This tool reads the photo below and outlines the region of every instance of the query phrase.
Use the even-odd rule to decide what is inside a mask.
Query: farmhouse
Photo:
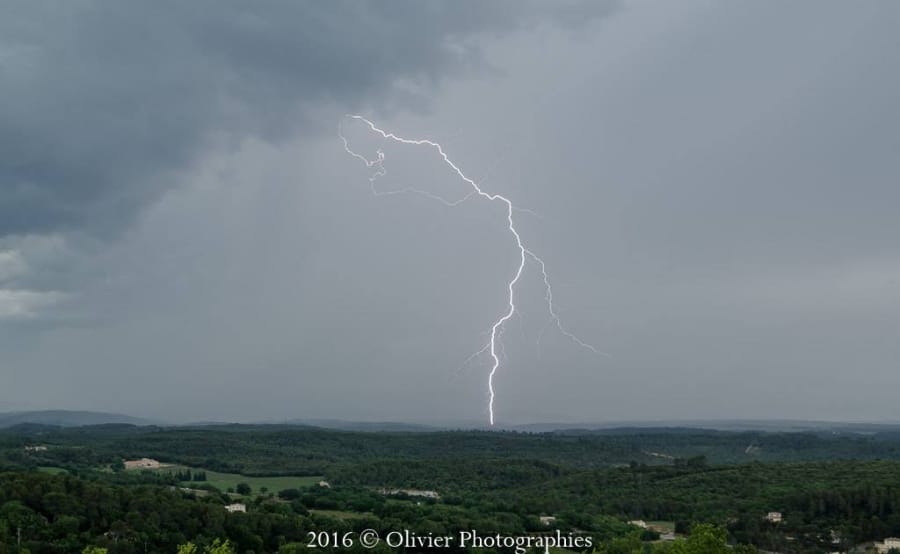
[[[772,523],[781,523],[783,520],[783,513],[775,511],[770,511],[766,516],[766,520]]]
[[[155,459],[145,458],[134,460],[128,460],[124,461],[125,469],[157,469],[161,467],[161,463]]]
[[[242,503],[234,503],[225,506],[225,509],[229,512],[233,513],[238,512],[246,513],[246,505]]]
[[[628,522],[629,524],[643,529],[648,529],[648,524],[643,520],[632,520]]]
[[[900,550],[900,538],[894,537],[888,537],[890,538],[885,538],[883,542],[876,542],[875,545],[876,551],[881,554],[886,553],[890,551],[895,549]]]
[[[379,493],[387,496],[400,495],[404,495],[414,497],[421,497],[425,498],[438,499],[439,495],[436,491],[413,489],[392,489],[382,488]]]
[[[33,446],[25,446],[25,451],[32,452],[45,451],[49,448],[46,446],[40,445],[37,445]]]
[[[546,526],[549,526],[555,523],[557,519],[553,516],[540,516],[540,523]]]

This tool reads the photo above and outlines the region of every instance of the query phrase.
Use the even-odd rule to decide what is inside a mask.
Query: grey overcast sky
[[[522,238],[545,260],[564,325],[609,355],[592,355],[549,327],[539,271],[529,264],[519,287],[518,315],[503,329],[504,361],[495,379],[497,422],[784,418],[897,421],[900,370],[900,3],[891,1],[474,2],[129,2],[88,0],[63,3],[7,2],[0,9],[0,410],[60,408],[115,411],[172,421],[312,418],[485,422],[488,358],[462,363],[485,343],[491,323],[506,310],[506,285],[518,262],[501,206],[473,199],[452,209],[418,195],[372,196],[367,167],[344,152],[336,130],[345,113],[360,113],[400,136],[437,139],[466,174],[532,212],[515,212]],[[376,183],[385,191],[414,187],[456,199],[469,191],[429,149],[379,142],[358,123],[344,121],[352,147],[372,157],[383,148],[387,175]]]

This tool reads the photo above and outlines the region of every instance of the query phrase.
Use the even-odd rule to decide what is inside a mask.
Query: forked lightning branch
[[[499,342],[505,325],[516,312],[516,288],[529,260],[535,264],[542,274],[550,320],[562,334],[580,346],[599,354],[603,353],[570,332],[563,326],[554,304],[552,289],[545,262],[526,246],[515,224],[514,213],[517,209],[510,199],[502,195],[485,191],[478,183],[466,175],[448,156],[441,144],[427,139],[407,139],[381,129],[368,119],[359,115],[347,115],[340,122],[338,132],[347,153],[364,163],[373,173],[368,177],[372,191],[376,195],[407,193],[419,194],[452,207],[473,198],[481,198],[488,201],[504,204],[508,229],[518,254],[518,263],[513,275],[507,285],[508,295],[506,308],[490,326],[489,341],[483,348],[474,354],[473,358],[488,352],[492,362],[487,383],[489,400],[488,405],[489,423],[494,425],[494,378],[501,364],[500,347]],[[383,150],[378,149],[372,159],[353,150],[343,130],[344,124],[347,119],[363,124],[367,132],[374,133],[383,139],[405,145],[423,147],[432,150],[456,174],[469,190],[460,200],[450,201],[421,188],[408,187],[403,189],[384,192],[377,190],[376,181],[386,174],[385,165],[386,158]]]

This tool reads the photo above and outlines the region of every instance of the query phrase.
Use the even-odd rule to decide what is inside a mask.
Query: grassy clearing
[[[648,528],[652,529],[658,532],[667,533],[674,532],[675,523],[671,521],[647,521]]]
[[[183,466],[170,466],[156,470],[161,473],[174,473],[189,469],[194,473],[206,471],[207,481],[185,481],[180,484],[185,487],[198,487],[205,484],[210,485],[223,492],[236,488],[238,483],[247,483],[252,489],[252,496],[262,495],[262,488],[266,488],[268,493],[276,493],[284,489],[309,487],[317,484],[324,477],[320,476],[290,476],[254,477],[231,473],[223,473],[196,468],[190,468]]]
[[[222,491],[237,487],[237,483],[246,483],[251,486],[254,494],[259,494],[264,487],[270,492],[276,493],[281,490],[292,488],[302,488],[317,484],[323,478],[319,476],[302,476],[250,477],[241,475],[206,471],[207,483]],[[192,482],[194,486],[204,482]]]

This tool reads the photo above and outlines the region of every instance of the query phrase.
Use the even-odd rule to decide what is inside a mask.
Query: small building
[[[837,530],[831,529],[829,533],[830,539],[831,539],[831,543],[835,545],[839,545],[843,541],[843,537]]]
[[[540,516],[539,520],[542,525],[549,526],[555,524],[556,520],[557,519],[553,516]]]
[[[379,491],[382,495],[388,496],[403,495],[411,497],[419,497],[433,499],[439,499],[440,495],[436,491],[415,489],[390,489],[384,488]]]
[[[676,536],[674,532],[670,530],[670,532],[661,533],[660,536],[660,540],[665,541],[672,541],[676,540]]]
[[[781,523],[783,520],[783,513],[775,511],[772,511],[767,514],[765,519],[769,522],[774,523]]]
[[[632,520],[628,522],[629,524],[643,529],[648,529],[648,524],[643,520]]]
[[[36,452],[49,450],[47,446],[39,445],[35,445],[33,446],[26,446],[24,447],[25,451],[30,452]]]
[[[402,491],[409,496],[414,496],[434,499],[438,499],[439,495],[436,491],[428,490],[406,489]]]
[[[890,538],[885,538],[883,542],[876,542],[875,545],[876,551],[880,554],[884,554],[888,552],[893,549],[900,550],[900,538],[894,537],[888,537]]]
[[[330,488],[330,484],[326,481],[324,480],[322,480],[318,482],[318,486],[321,487],[326,488]]]
[[[125,469],[158,469],[162,466],[160,462],[154,459],[146,458],[142,458],[135,460],[128,460],[124,461]]]
[[[234,513],[237,512],[246,513],[246,505],[242,503],[231,503],[233,504],[226,505],[225,508],[228,512]]]

